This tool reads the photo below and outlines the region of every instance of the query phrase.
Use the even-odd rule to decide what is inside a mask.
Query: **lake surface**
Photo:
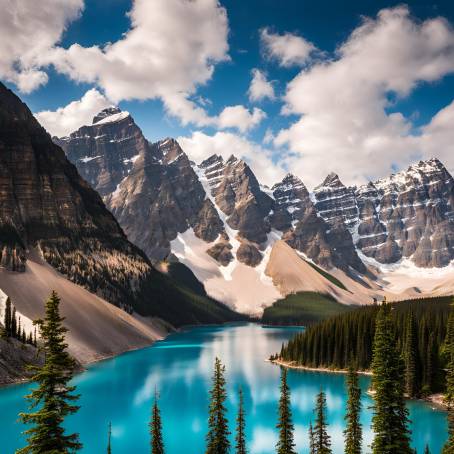
[[[220,327],[200,327],[172,335],[151,347],[126,354],[94,365],[74,380],[81,395],[79,412],[68,421],[68,429],[79,431],[84,446],[83,453],[98,454],[105,452],[108,422],[112,421],[112,435],[113,453],[149,453],[148,421],[155,387],[160,393],[165,442],[168,454],[203,454],[206,429],[208,394],[214,359],[218,355],[227,368],[228,402],[229,419],[233,433],[237,401],[237,388],[243,387],[247,417],[247,434],[250,453],[273,453],[276,440],[276,414],[279,395],[279,368],[265,360],[299,329],[295,328],[267,328],[253,323]],[[308,453],[307,431],[310,420],[314,420],[313,409],[315,397],[322,386],[327,395],[329,430],[333,444],[333,453],[343,453],[343,438],[345,403],[344,375],[291,370],[288,375],[292,396],[292,407],[296,433],[297,452]],[[2,454],[9,454],[25,443],[21,435],[23,427],[17,420],[17,414],[27,408],[22,396],[31,388],[29,384],[0,389],[0,450]],[[413,445],[420,454],[428,443],[432,454],[438,454],[446,438],[447,428],[445,413],[432,409],[428,404],[412,401],[409,405],[412,421]],[[365,452],[371,452],[367,447],[371,441],[371,399],[364,394],[362,420],[365,438]],[[362,389],[367,390],[369,377],[361,377]]]

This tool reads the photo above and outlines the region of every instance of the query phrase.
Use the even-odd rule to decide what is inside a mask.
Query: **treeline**
[[[21,318],[17,314],[16,308],[14,306],[11,302],[10,298],[8,297],[5,303],[5,310],[4,314],[3,327],[1,335],[4,339],[14,338],[25,344],[37,346],[36,332],[36,328],[33,332],[26,333],[24,326],[21,326]]]
[[[441,391],[445,388],[446,344],[447,323],[451,308],[452,297],[435,297],[410,300],[389,304],[392,323],[393,340],[405,363],[406,391],[412,398]],[[288,362],[294,362],[303,366],[321,368],[346,369],[352,360],[357,370],[370,370],[373,353],[373,342],[376,329],[376,320],[381,306],[375,304],[342,314],[308,327],[306,331],[295,335],[281,350],[280,354],[272,357]]]

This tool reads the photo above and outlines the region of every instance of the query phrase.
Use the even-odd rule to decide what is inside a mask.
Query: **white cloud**
[[[416,139],[423,153],[425,158],[438,157],[447,166],[449,171],[454,175],[454,101],[441,110],[434,116],[429,124],[422,128],[422,133],[421,137]]]
[[[251,102],[256,102],[261,101],[267,98],[271,100],[275,100],[275,95],[274,88],[271,82],[268,81],[264,73],[255,67],[252,71],[252,79],[248,91],[248,97]]]
[[[287,165],[310,185],[318,184],[329,171],[335,171],[348,183],[355,183],[387,174],[391,169],[392,164],[402,167],[427,154],[430,147],[426,144],[431,136],[433,153],[438,149],[434,139],[445,140],[444,146],[454,139],[454,132],[449,133],[445,118],[452,116],[451,108],[433,119],[433,123],[424,130],[425,136],[421,138],[413,134],[413,124],[399,112],[386,113],[390,104],[388,96],[393,93],[398,98],[407,96],[419,83],[436,81],[446,74],[454,71],[454,29],[441,17],[420,22],[411,17],[408,9],[404,6],[380,11],[375,19],[364,19],[362,23],[339,49],[336,59],[320,62],[303,71],[288,84],[285,98],[286,104],[284,113],[298,114],[301,118],[288,128],[280,131],[273,143],[279,146],[287,144],[295,155],[287,158]]]
[[[264,148],[257,144],[248,140],[242,136],[228,132],[218,132],[213,135],[208,135],[200,131],[196,131],[189,137],[180,137],[177,139],[182,148],[189,156],[193,160],[198,163],[214,154],[222,155],[226,160],[233,154],[238,158],[243,159],[248,163],[260,182],[270,186],[282,179],[286,172],[283,168],[280,163],[273,162],[271,150]]]
[[[48,54],[50,50],[61,38],[62,34],[69,22],[77,18],[84,7],[83,0],[42,0],[38,1],[28,0],[15,1],[5,0],[0,0],[0,27],[2,38],[0,42],[0,78],[15,83],[21,92],[28,93],[47,83],[48,76],[41,68],[41,57]]]
[[[53,63],[56,69],[76,81],[94,83],[103,89],[107,97],[116,102],[133,99],[161,99],[170,114],[180,117],[185,124],[190,122],[202,125],[210,120],[204,109],[189,99],[198,87],[211,79],[215,64],[229,59],[227,38],[228,32],[228,23],[226,11],[216,0],[135,0],[129,15],[131,22],[131,27],[120,40],[102,47],[94,46],[87,48],[75,43],[67,49],[57,48],[47,57],[46,63]]]
[[[52,135],[60,137],[65,136],[76,130],[80,127],[87,124],[91,124],[93,117],[103,109],[113,104],[107,100],[105,96],[95,89],[91,89],[85,93],[80,100],[71,102],[67,106],[59,108],[55,111],[42,111],[35,114],[35,116],[43,127]]]
[[[266,117],[266,113],[261,109],[254,107],[252,113],[242,105],[237,105],[233,106],[229,106],[223,109],[216,121],[217,126],[222,129],[231,128],[236,128],[243,133],[255,127]]]
[[[307,63],[311,55],[317,49],[312,43],[301,37],[291,33],[277,34],[270,32],[268,28],[263,28],[260,33],[260,38],[264,53],[268,58],[276,60],[280,65],[286,67],[295,66],[301,66]]]

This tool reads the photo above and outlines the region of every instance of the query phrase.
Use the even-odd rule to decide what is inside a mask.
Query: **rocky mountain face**
[[[155,264],[172,255],[172,243],[179,235],[192,229],[194,236],[206,244],[204,252],[217,261],[219,267],[230,267],[235,261],[256,268],[263,260],[267,247],[277,238],[281,238],[308,259],[327,269],[338,268],[348,273],[367,273],[365,262],[370,258],[381,264],[396,263],[405,256],[421,267],[445,266],[454,258],[453,178],[438,160],[431,160],[419,163],[396,175],[358,187],[346,187],[336,174],[330,174],[311,193],[298,177],[290,174],[270,189],[261,185],[247,163],[233,156],[227,159],[215,154],[197,165],[190,160],[175,140],[168,139],[151,144],[146,141],[130,116],[116,110],[106,110],[94,119],[93,125],[85,126],[68,138],[58,139],[68,156],[96,189],[100,188],[105,201],[130,239],[144,250]],[[93,169],[116,169],[109,178]],[[128,137],[125,147],[117,145],[121,137]],[[109,192],[104,181],[110,181]]]
[[[215,306],[207,311],[202,304],[152,267],[146,255],[128,240],[114,217],[106,208],[100,196],[79,174],[75,166],[70,163],[61,149],[38,123],[29,110],[13,93],[0,82],[0,266],[9,270],[20,272],[26,271],[28,251],[32,248],[37,250],[46,261],[71,281],[84,287],[108,301],[129,311],[134,310],[144,315],[156,315],[176,324],[188,323],[212,319],[217,320]],[[135,129],[120,111],[112,110],[96,117],[93,127],[97,134],[108,133],[104,129],[107,125],[118,134]],[[103,140],[95,135],[92,141],[82,142],[84,156],[89,156],[88,145],[91,152],[102,149],[107,153],[108,147],[102,148],[96,141]],[[116,187],[116,177],[101,173],[93,183],[99,183],[104,189]],[[117,162],[109,168],[117,168],[118,160],[124,163],[124,156],[136,156],[137,149],[128,149],[128,154],[123,154],[124,148],[116,147]],[[114,162],[111,155],[99,160],[109,169],[108,162]],[[114,122],[104,121],[113,116],[119,120]],[[138,139],[136,145],[149,146]],[[82,156],[73,148],[73,156]],[[86,165],[77,158],[79,165]]]
[[[114,106],[103,110],[94,117],[92,125],[82,127],[67,137],[53,139],[55,143],[64,149],[69,160],[77,165],[80,174],[102,197],[112,193],[120,182],[131,170],[134,162],[144,150],[149,146],[141,131],[127,112],[123,112]]]
[[[412,165],[406,170],[361,187],[356,190],[359,214],[357,224],[357,246],[366,256],[375,258],[379,263],[393,263],[404,257],[411,257],[416,265],[422,267],[440,267],[448,265],[454,258],[454,179],[438,159],[432,159]]]
[[[207,242],[212,242],[224,231],[223,224],[210,199],[206,198],[205,192],[188,158],[174,139],[167,139],[148,146],[141,154],[127,178],[123,179],[115,192],[106,198],[107,204],[119,221],[129,238],[144,250],[153,261],[157,262],[166,258],[170,252],[170,243],[178,234],[192,228],[197,237]]]

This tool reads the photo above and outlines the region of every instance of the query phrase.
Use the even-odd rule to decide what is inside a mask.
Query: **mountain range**
[[[57,290],[63,301],[62,309],[69,331],[68,338],[72,354],[82,361],[87,362],[147,344],[165,334],[169,328],[187,324],[219,322],[241,318],[224,305],[208,297],[190,270],[175,266],[166,274],[157,271],[144,252],[128,240],[124,232],[95,189],[81,177],[78,171],[16,95],[0,83],[0,313],[4,312],[5,295],[10,297],[21,318],[22,324],[29,332],[32,328],[31,321],[42,315],[44,301],[52,290]],[[127,175],[114,176],[110,167],[104,178],[105,189],[110,188],[106,175],[119,178]]]
[[[147,140],[129,113],[112,106],[95,116],[93,122],[62,138],[53,138],[86,181],[99,193],[130,241],[143,250],[153,265],[161,269],[176,261],[186,264],[204,285],[208,294],[242,312],[259,313],[263,307],[289,292],[312,289],[329,293],[341,301],[352,303],[352,292],[359,303],[385,295],[448,291],[448,287],[438,281],[401,288],[388,278],[398,274],[402,265],[418,271],[440,269],[444,277],[454,257],[454,179],[438,159],[421,161],[396,174],[361,186],[346,187],[336,174],[330,173],[322,183],[310,191],[297,176],[290,174],[270,188],[260,183],[247,163],[232,155],[226,159],[216,154],[199,163],[192,162],[175,139],[169,138],[153,143]],[[295,285],[293,269],[307,265],[340,279],[347,290],[332,287],[332,280],[322,275],[324,289],[319,288],[303,275],[299,287]]]

